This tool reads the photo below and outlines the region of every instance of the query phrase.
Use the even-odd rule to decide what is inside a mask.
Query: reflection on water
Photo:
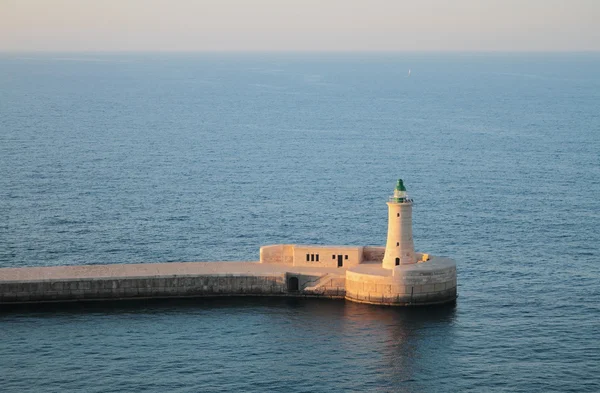
[[[350,303],[346,303],[345,308],[346,324],[353,329],[358,329],[355,334],[367,336],[365,341],[369,343],[366,349],[375,348],[380,351],[381,361],[384,365],[380,370],[382,379],[389,381],[390,385],[400,389],[407,383],[414,382],[418,385],[419,372],[427,368],[429,364],[445,361],[439,354],[446,352],[435,350],[440,346],[446,348],[450,346],[448,341],[452,340],[453,330],[452,328],[455,316],[455,304],[417,308],[389,308]],[[408,389],[411,385],[403,387]],[[375,336],[372,332],[378,332]]]
[[[348,390],[371,390],[418,391],[421,386],[419,372],[440,360],[437,348],[452,340],[455,305],[420,308],[397,308],[358,304],[340,300],[291,298],[231,298],[172,299],[164,300],[36,305],[6,309],[0,315],[0,323],[7,327],[0,355],[14,355],[15,350],[36,353],[42,349],[57,358],[49,368],[58,371],[73,359],[78,359],[83,367],[90,362],[89,354],[115,362],[123,369],[132,368],[140,358],[153,358],[158,347],[164,353],[164,368],[174,367],[181,356],[191,362],[188,371],[190,380],[217,383],[219,372],[231,368],[241,375],[247,374],[251,380],[240,379],[232,383],[231,388],[253,389],[257,387],[250,376],[262,369],[272,391],[289,391],[289,384],[314,390],[322,379]],[[19,377],[25,378],[38,362],[33,358],[22,358],[9,381],[19,387]],[[347,375],[365,375],[362,383],[351,382]],[[115,381],[128,378],[117,373]],[[299,370],[299,375],[291,375],[290,370]],[[51,343],[46,342],[49,334],[52,338]],[[52,371],[46,376],[53,380]]]

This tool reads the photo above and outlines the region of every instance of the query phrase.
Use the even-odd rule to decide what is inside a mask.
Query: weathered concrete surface
[[[456,268],[453,260],[433,256],[430,261],[409,265],[401,265],[393,269],[383,269],[380,260],[347,268],[295,266],[284,264],[249,262],[205,262],[67,266],[19,268],[0,268],[0,304],[126,299],[137,298],[230,296],[308,296],[342,298],[357,302],[387,305],[418,305],[450,302],[456,299]],[[372,249],[373,255],[382,255],[383,248]]]
[[[267,265],[256,262],[192,262],[188,263],[163,263],[71,266],[18,268],[0,268],[0,304],[35,302],[46,302],[143,298],[256,295],[344,297],[345,293],[343,286],[334,288],[331,284],[322,290],[304,291],[305,287],[309,286],[313,287],[322,276],[327,275],[332,278],[344,278],[345,269],[298,267],[291,268],[284,265]],[[291,277],[298,279],[298,290],[289,287]]]
[[[381,265],[376,263],[364,264],[348,269],[346,276],[346,299],[357,302],[375,304],[405,306],[414,305],[441,304],[454,301],[457,296],[456,263],[449,258],[433,257],[428,261],[415,264],[396,266],[393,270],[381,268]]]
[[[263,275],[280,274],[290,271],[305,273],[322,274],[339,271],[335,268],[292,267],[273,264],[262,264],[254,262],[174,262],[172,263],[153,263],[94,265],[61,266],[49,267],[4,268],[0,268],[0,283],[6,281],[27,280],[63,279],[102,278],[137,277],[160,276],[201,275],[221,275],[225,274],[234,275]]]

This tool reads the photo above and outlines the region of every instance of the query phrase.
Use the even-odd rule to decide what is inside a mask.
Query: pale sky
[[[600,51],[600,0],[245,0],[0,0],[0,51],[522,51]]]

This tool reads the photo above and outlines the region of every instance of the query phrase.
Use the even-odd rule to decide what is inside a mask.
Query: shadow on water
[[[316,316],[336,316],[359,320],[371,321],[376,320],[399,323],[406,320],[427,322],[432,320],[441,321],[454,319],[455,303],[442,305],[419,307],[392,307],[360,304],[338,299],[300,298],[290,297],[234,297],[149,299],[52,303],[37,303],[6,305],[0,305],[0,316],[9,315],[35,313],[49,316],[68,313],[79,314],[93,313],[108,314],[130,313],[142,314],[146,313],[153,314],[163,312],[184,312],[188,310],[208,309],[215,310],[221,308],[226,309],[237,308],[242,309],[253,308],[285,309],[291,312],[300,311]]]
[[[99,337],[119,349],[118,353],[122,356],[122,347],[144,357],[149,347],[171,348],[173,341],[178,352],[200,363],[204,352],[235,353],[239,356],[252,356],[257,363],[265,352],[294,353],[294,360],[280,359],[282,370],[301,364],[317,379],[334,379],[343,386],[346,382],[343,375],[361,374],[371,376],[353,388],[365,391],[422,391],[427,386],[423,379],[423,372],[432,364],[443,364],[451,361],[439,349],[449,346],[455,339],[456,304],[419,307],[391,307],[361,304],[343,300],[311,298],[271,297],[221,297],[215,298],[153,299],[100,302],[55,303],[16,305],[0,308],[0,322],[14,330],[8,333],[18,345],[34,345],[38,343],[28,335],[19,340],[24,325],[44,342],[47,334],[63,337],[55,342],[89,341]],[[56,329],[65,320],[69,320],[66,330]],[[153,344],[137,345],[146,341],[146,337],[153,337]],[[68,346],[69,350],[79,354],[77,346]],[[177,347],[179,342],[185,342],[189,347]],[[44,326],[55,327],[49,333]],[[296,383],[307,383],[303,378]]]

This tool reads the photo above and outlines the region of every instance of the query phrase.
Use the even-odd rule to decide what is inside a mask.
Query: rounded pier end
[[[385,269],[380,264],[370,263],[362,264],[348,269],[346,273],[346,300],[363,303],[394,306],[411,306],[449,303],[455,301],[457,296],[456,264],[452,259],[428,255],[428,260],[414,264],[397,266],[393,269]]]

